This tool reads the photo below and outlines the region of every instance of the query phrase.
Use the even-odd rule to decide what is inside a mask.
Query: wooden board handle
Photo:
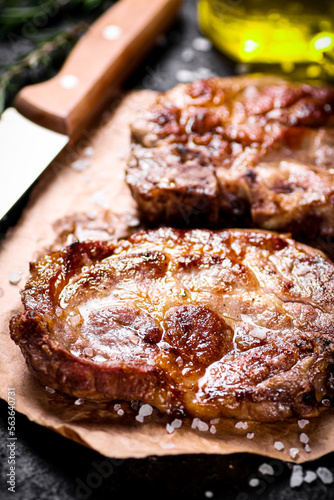
[[[120,0],[95,21],[74,47],[58,74],[48,81],[25,87],[18,93],[14,105],[24,116],[41,125],[71,137],[82,127],[85,120],[103,99],[104,95],[120,85],[138,65],[152,47],[160,33],[167,29],[178,13],[183,0]]]

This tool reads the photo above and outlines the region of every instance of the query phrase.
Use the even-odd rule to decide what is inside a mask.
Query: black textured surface
[[[154,498],[241,500],[266,500],[315,499],[328,500],[334,498],[334,484],[322,484],[319,478],[310,484],[304,483],[298,488],[290,488],[291,464],[248,454],[238,454],[229,456],[209,455],[192,455],[153,457],[142,459],[110,460],[61,436],[56,433],[31,422],[23,415],[16,414],[16,446],[15,450],[16,484],[15,493],[8,492],[7,475],[9,471],[8,456],[7,403],[0,401],[0,499],[41,500],[67,500],[78,499],[105,500],[141,497],[145,500]],[[176,73],[179,69],[195,69],[204,67],[219,75],[230,75],[234,73],[233,64],[216,51],[196,52],[193,61],[186,63],[182,60],[182,50],[191,47],[193,39],[200,35],[197,26],[195,0],[186,0],[181,18],[126,84],[128,89],[149,88],[156,90],[165,90],[177,84]],[[303,465],[303,470],[315,470],[320,466],[325,466],[334,472],[334,453]],[[274,471],[274,476],[263,476],[257,468],[265,462],[271,464]],[[7,222],[10,226],[18,217],[18,208]],[[258,485],[253,487],[248,483],[252,479],[258,479]]]

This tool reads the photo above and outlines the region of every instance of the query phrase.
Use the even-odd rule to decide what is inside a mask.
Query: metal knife
[[[180,9],[183,0],[119,0],[94,22],[76,44],[58,74],[50,80],[23,88],[16,97],[14,106],[4,111],[0,120],[0,221],[52,161],[69,142],[74,141],[107,99],[121,84],[139,64],[155,43],[159,34],[169,27]]]

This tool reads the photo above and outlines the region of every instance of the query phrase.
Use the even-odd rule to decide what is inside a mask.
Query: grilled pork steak
[[[114,244],[103,242],[78,242],[31,264],[31,277],[22,293],[25,312],[14,317],[10,326],[12,339],[19,345],[30,367],[42,383],[73,396],[99,401],[110,401],[114,399],[137,400],[151,404],[164,412],[180,411],[204,419],[227,416],[265,421],[283,420],[293,416],[312,416],[317,414],[324,398],[333,397],[334,327],[334,264],[319,251],[298,243],[286,236],[261,230],[230,230],[220,231],[160,228],[140,232]]]
[[[180,85],[158,96],[155,103],[147,110],[143,110],[131,126],[132,150],[127,169],[126,181],[144,219],[152,224],[161,223],[179,226],[226,227],[247,226],[294,233],[294,235],[312,237],[319,235],[328,237],[334,235],[334,89],[294,83],[275,77],[258,75],[227,78],[218,77]]]

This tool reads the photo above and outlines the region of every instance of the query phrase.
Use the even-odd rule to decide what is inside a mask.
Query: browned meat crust
[[[20,346],[29,366],[42,383],[73,396],[99,401],[110,401],[114,399],[139,400],[153,405],[165,412],[179,411],[205,419],[227,416],[265,421],[283,420],[293,416],[312,416],[317,414],[323,399],[333,397],[334,281],[334,264],[319,251],[297,243],[284,235],[258,230],[230,230],[220,231],[161,228],[141,232],[115,244],[104,242],[78,242],[31,264],[31,277],[22,293],[25,312],[12,318],[10,326],[12,339]]]
[[[182,227],[257,227],[272,230],[292,232],[296,236],[334,236],[334,119],[333,115],[334,89],[300,83],[292,83],[278,77],[256,75],[228,78],[219,77],[179,85],[158,97],[149,110],[142,110],[131,126],[132,140],[132,152],[127,168],[126,181],[144,219],[152,224],[162,223]]]

